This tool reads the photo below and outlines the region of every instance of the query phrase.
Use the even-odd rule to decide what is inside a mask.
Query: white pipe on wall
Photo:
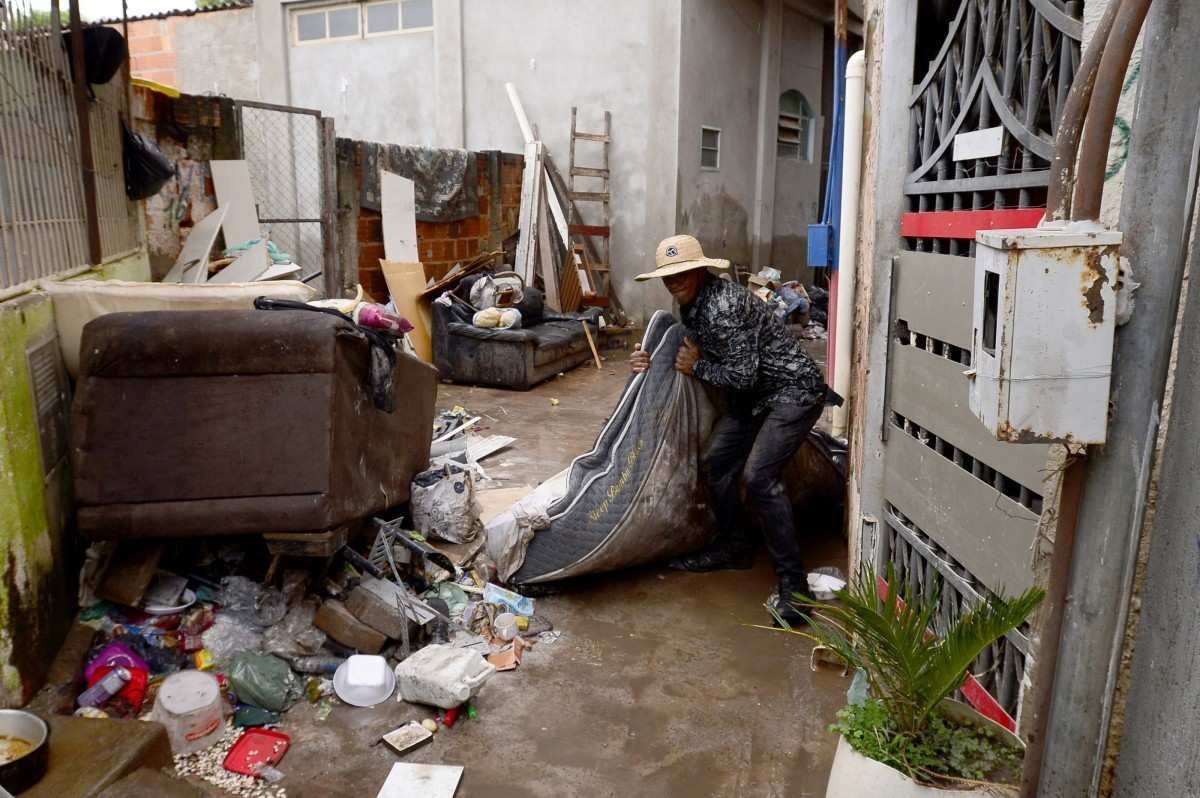
[[[865,61],[863,51],[858,51],[849,58],[846,69],[845,104],[845,122],[843,150],[840,223],[838,233],[838,293],[835,338],[834,390],[847,399],[851,378],[850,370],[854,321],[854,303],[856,279],[856,256],[861,176],[861,159],[864,107]],[[833,411],[833,433],[840,437],[846,436],[848,402]]]

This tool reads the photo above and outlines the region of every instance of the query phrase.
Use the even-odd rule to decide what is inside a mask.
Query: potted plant
[[[825,798],[949,796],[1016,796],[1024,747],[1016,736],[963,704],[949,698],[962,684],[968,667],[990,643],[1022,624],[1045,595],[1036,587],[1011,600],[992,595],[948,625],[938,623],[939,590],[917,595],[898,582],[889,566],[884,595],[872,568],[866,567],[830,603],[803,601],[810,631],[790,630],[832,650],[851,667],[864,673],[868,691],[839,711],[831,730],[841,734]]]

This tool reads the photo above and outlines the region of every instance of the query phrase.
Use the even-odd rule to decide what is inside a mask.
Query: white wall
[[[564,177],[568,166],[571,106],[579,107],[579,130],[596,133],[603,129],[603,110],[611,111],[613,129],[611,151],[612,266],[617,294],[631,316],[644,319],[656,308],[671,308],[669,296],[659,283],[634,284],[633,275],[653,268],[653,254],[658,241],[675,231],[678,92],[679,88],[680,0],[609,0],[605,2],[506,0],[501,9],[491,0],[461,0],[466,148],[523,152],[523,141],[503,87],[506,81],[515,83],[528,115]],[[598,144],[581,143],[576,155],[578,165],[599,165]],[[589,190],[580,180],[577,190]]]
[[[253,7],[169,18],[171,42],[177,57],[176,70],[178,89],[187,94],[216,94],[250,100],[260,99],[260,89],[257,38]]]
[[[773,237],[770,259],[788,277],[811,282],[811,270],[807,268],[807,226],[820,220],[820,192],[821,162],[827,156],[822,151],[822,119],[814,126],[812,160],[808,162],[786,159],[776,159]],[[795,89],[805,97],[816,114],[820,115],[822,100],[823,25],[784,6],[783,17],[779,93]]]
[[[745,265],[751,261],[751,220],[754,201],[758,126],[757,121],[762,5],[755,0],[689,0],[683,4],[679,102],[678,231],[697,236],[708,256],[723,257]],[[720,168],[714,171],[700,169],[701,126],[721,128]]]

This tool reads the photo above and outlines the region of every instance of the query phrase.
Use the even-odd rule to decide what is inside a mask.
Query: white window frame
[[[373,38],[405,34],[422,33],[432,31],[436,25],[437,9],[437,4],[436,0],[431,3],[431,9],[433,13],[434,24],[422,27],[403,28],[403,8],[404,0],[371,0],[362,4],[363,8],[362,30],[364,38]],[[398,22],[400,26],[397,30],[374,33],[369,33],[367,29],[367,7],[376,5],[391,4],[392,2],[398,6]]]
[[[701,171],[719,171],[720,167],[721,153],[721,142],[722,134],[721,129],[713,126],[701,125],[700,158],[700,167]],[[704,146],[704,132],[715,132],[717,135],[717,146],[714,148]],[[716,155],[716,166],[708,166],[704,164],[704,151],[715,151]]]
[[[317,45],[333,41],[346,41],[363,37],[364,16],[361,3],[351,2],[322,5],[296,6],[289,9],[289,22],[291,30],[291,40],[294,46],[304,46]],[[358,12],[359,20],[359,28],[357,34],[342,36],[331,36],[328,18],[328,12],[343,9],[354,9]],[[319,12],[326,14],[325,30],[326,34],[323,38],[310,40],[300,40],[299,35],[299,25],[298,20],[301,15]]]

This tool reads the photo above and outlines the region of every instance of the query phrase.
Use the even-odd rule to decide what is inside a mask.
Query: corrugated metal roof
[[[164,19],[177,16],[192,16],[204,13],[250,7],[254,0],[226,0],[223,2],[202,8],[182,9],[165,11],[128,17],[129,22],[147,20]],[[120,24],[124,20],[120,17],[88,21],[88,25],[109,25]]]

